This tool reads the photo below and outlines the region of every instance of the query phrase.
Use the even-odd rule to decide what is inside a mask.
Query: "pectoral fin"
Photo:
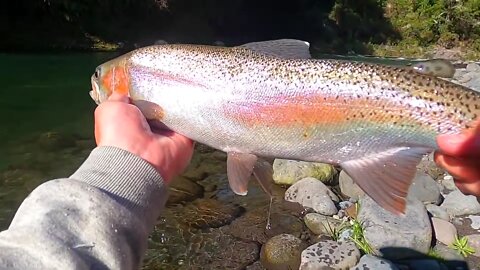
[[[406,199],[409,187],[412,182],[416,172],[416,167],[424,155],[433,150],[425,147],[408,147],[404,146],[390,149],[358,159],[347,161],[340,164],[341,166],[364,191],[369,196],[378,204],[385,209],[396,214],[404,214],[406,206]]]
[[[246,195],[248,191],[248,183],[252,175],[252,173],[264,191],[271,197],[271,187],[273,171],[271,165],[266,161],[259,159],[255,155],[242,153],[230,152],[227,157],[227,174],[230,186],[233,192],[239,195]]]
[[[311,55],[309,49],[310,45],[308,42],[299,40],[291,39],[280,39],[278,40],[273,40],[249,43],[239,46],[240,47],[248,48],[249,49],[262,54],[274,56],[287,59],[310,59]]]
[[[227,174],[230,187],[235,194],[240,195],[246,195],[248,191],[248,183],[252,174],[254,170],[254,166],[257,160],[256,156],[252,154],[246,154],[233,152],[229,152],[227,158]]]

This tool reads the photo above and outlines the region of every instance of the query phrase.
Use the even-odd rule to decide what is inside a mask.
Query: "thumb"
[[[130,99],[127,95],[116,92],[113,92],[108,99],[108,101],[114,101],[126,103],[130,103]]]

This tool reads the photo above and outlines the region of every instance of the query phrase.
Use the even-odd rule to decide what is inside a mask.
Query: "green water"
[[[95,67],[113,56],[108,54],[0,54],[0,124],[0,149],[2,149],[0,157],[0,168],[7,166],[9,162],[7,152],[16,146],[21,139],[40,132],[45,132],[54,130],[77,133],[86,136],[91,136],[93,124],[92,113],[95,107],[88,93],[90,88],[90,77]]]

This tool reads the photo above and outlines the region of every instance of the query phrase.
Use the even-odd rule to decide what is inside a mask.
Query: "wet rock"
[[[242,208],[238,206],[229,204],[224,204],[218,201],[210,199],[199,199],[190,204],[189,204],[180,211],[181,215],[181,222],[186,224],[189,227],[201,229],[206,228],[217,228],[229,224],[243,212]]]
[[[245,241],[224,233],[221,229],[200,230],[187,226],[183,220],[185,216],[180,209],[176,209],[166,208],[149,238],[149,247],[146,253],[143,269],[241,269],[248,265],[252,264],[258,259],[260,249],[256,243]]]
[[[414,198],[407,198],[407,204],[405,216],[396,215],[382,208],[367,196],[361,198],[358,216],[359,221],[364,223],[364,235],[368,243],[384,258],[394,260],[414,257],[418,255],[418,252],[423,253],[427,253],[429,249],[432,237],[431,224],[426,210],[422,202]]]
[[[445,209],[450,216],[456,216],[472,214],[480,214],[480,205],[475,196],[469,195],[464,195],[460,190],[455,190],[447,195],[444,201],[440,206]]]
[[[300,270],[332,269],[348,269],[356,265],[360,257],[360,252],[353,242],[343,242],[339,243],[329,240],[325,240],[310,246],[302,252]]]
[[[474,249],[475,251],[475,253],[473,255],[477,257],[480,257],[480,234],[472,234],[466,236],[468,240],[468,245]]]
[[[364,195],[365,193],[364,192],[353,180],[345,171],[341,171],[339,175],[339,184],[341,192],[345,195],[356,200],[358,200],[360,196]]]
[[[410,187],[408,196],[412,196],[416,198],[426,204],[436,204],[436,205],[440,203],[442,198],[439,187],[433,178],[427,174],[418,170],[411,186]]]
[[[372,255],[366,254],[360,258],[360,260],[356,266],[352,268],[349,269],[351,270],[398,270],[397,266],[391,262],[385,259],[377,257]]]
[[[273,175],[273,179],[276,184],[285,185],[292,185],[298,181],[304,178],[310,177],[315,178],[327,184],[332,184],[336,174],[336,169],[332,166],[328,164],[299,161],[279,159],[275,159],[273,166],[274,173]]]
[[[298,269],[300,265],[301,255],[302,251],[305,247],[305,244],[298,238],[292,235],[288,234],[281,234],[271,238],[262,246],[260,255],[260,259],[264,267],[270,270],[281,270]]]
[[[246,270],[265,270],[267,269],[263,267],[260,261],[256,261],[256,262],[252,264],[247,266],[245,269]]]
[[[297,182],[287,189],[285,193],[285,200],[292,202],[297,202],[306,207],[312,208],[316,212],[325,215],[335,215],[338,211],[332,199],[338,201],[338,197],[324,184],[320,181],[314,178],[305,178]]]
[[[205,146],[199,147],[203,145],[198,145],[195,149],[194,154],[189,165],[185,171],[182,176],[194,181],[202,180],[203,179],[210,175],[216,174],[220,172],[226,172],[226,162],[221,160],[216,159],[217,155],[214,151],[210,151],[210,148],[206,148]]]
[[[453,224],[445,220],[433,217],[432,219],[431,219],[435,237],[438,241],[446,245],[450,245],[454,242],[457,235],[457,230]]]
[[[318,235],[321,234],[328,235],[332,235],[334,232],[339,230],[342,223],[344,223],[343,221],[327,216],[315,213],[309,213],[304,217],[304,221],[306,225],[313,233]]]
[[[449,221],[450,218],[449,215],[444,209],[437,205],[431,204],[426,205],[426,207],[427,210],[433,218],[434,217],[439,218],[444,220]]]
[[[203,194],[203,188],[202,186],[183,177],[176,177],[169,186],[169,196],[167,201],[167,205],[175,204],[187,201],[191,201],[202,196]]]
[[[271,229],[266,229],[267,223],[267,215],[268,207],[262,207],[245,213],[245,214],[233,221],[229,226],[222,228],[225,232],[243,240],[250,241],[254,241],[263,244],[270,238],[276,235],[285,233],[300,237],[304,229],[303,223],[296,217],[289,214],[272,212],[271,217]]]
[[[74,147],[76,146],[76,140],[74,136],[70,134],[61,133],[57,132],[47,132],[40,135],[37,141],[38,144],[42,149],[50,151],[57,151],[65,148]]]

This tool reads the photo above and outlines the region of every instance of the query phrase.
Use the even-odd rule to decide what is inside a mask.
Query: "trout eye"
[[[95,70],[94,76],[97,80],[99,77],[100,71],[98,68]]]

